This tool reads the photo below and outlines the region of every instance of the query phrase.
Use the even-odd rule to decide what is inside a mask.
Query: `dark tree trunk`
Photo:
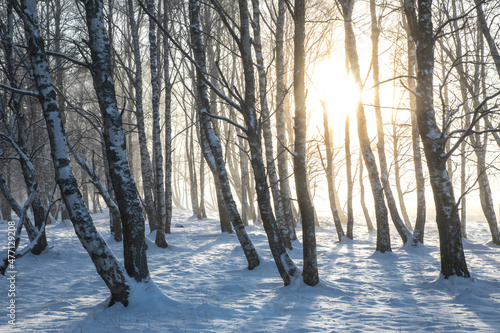
[[[32,188],[34,192],[33,199],[31,203],[35,227],[41,230],[45,220],[46,212],[42,202],[39,190],[40,189],[37,172],[31,161],[26,148],[27,144],[27,136],[28,130],[25,116],[22,109],[21,100],[19,95],[13,92],[10,104],[14,110],[15,123],[17,127],[17,138],[12,138],[12,144],[16,145],[16,151],[18,151],[21,168],[25,184],[28,190]],[[12,5],[9,1],[7,8],[7,26],[2,29],[0,38],[4,50],[6,75],[9,82],[12,87],[18,89],[20,88],[16,77],[13,53],[13,42],[12,40],[14,32],[13,27],[13,18]],[[41,236],[35,245],[32,250],[32,254],[40,254],[47,246],[47,242],[45,230],[42,230]],[[2,118],[6,116],[2,113]]]
[[[379,36],[380,32],[377,19],[376,10],[376,5],[375,0],[370,0],[372,43],[372,67],[374,91],[374,105],[377,128],[377,150],[380,164],[381,182],[387,203],[394,225],[400,236],[404,244],[413,239],[413,235],[405,225],[399,214],[389,179],[387,160],[385,153],[385,135],[384,131],[380,100],[379,62],[378,55]]]
[[[365,202],[364,178],[363,174],[363,170],[364,170],[362,157],[360,154],[359,163],[359,170],[360,198],[360,202],[362,209],[367,225],[368,231],[370,231],[375,230],[367,208]]]
[[[462,242],[460,221],[457,204],[453,192],[453,188],[446,169],[446,162],[448,157],[445,150],[446,144],[446,138],[438,127],[436,122],[433,101],[434,51],[435,39],[432,21],[432,0],[418,0],[418,18],[415,9],[415,0],[405,0],[405,12],[412,35],[417,45],[417,61],[418,69],[417,73],[416,108],[417,122],[425,153],[433,192],[436,212],[436,220],[439,232],[441,259],[441,272],[445,278],[452,276],[470,277],[465,258]]]
[[[313,205],[310,195],[308,185],[306,163],[306,137],[307,117],[306,112],[305,69],[306,64],[305,43],[305,23],[306,11],[305,0],[296,0],[294,10],[295,28],[294,47],[294,86],[295,108],[295,140],[294,171],[297,199],[301,215],[303,234],[303,277],[304,283],[313,286],[319,282],[316,248],[315,223],[314,225],[315,214]]]
[[[362,102],[361,93],[363,89],[363,85],[360,72],[356,43],[352,20],[353,0],[344,0],[343,3],[346,50],[350,65],[352,74],[358,88],[359,94],[356,109],[357,126],[361,152],[367,169],[373,195],[375,204],[375,210],[377,225],[377,243],[376,250],[382,252],[391,251],[387,209],[384,198],[384,190],[380,182],[379,174],[372,149],[367,129],[366,118]]]
[[[330,128],[326,104],[323,100],[322,102],[323,112],[323,119],[324,133],[326,153],[326,165],[324,167],[326,174],[330,206],[334,220],[334,222],[339,240],[340,243],[343,237],[345,236],[339,215],[338,208],[335,198],[334,176],[333,173],[333,146],[332,142],[333,136],[330,132]]]
[[[159,60],[156,29],[156,24],[151,17],[149,20],[149,33],[150,69],[151,75],[152,97],[153,132],[152,135],[153,140],[154,180],[154,196],[156,203],[157,227],[156,231],[155,243],[158,247],[165,248],[168,246],[165,238],[166,218],[166,210],[164,184],[163,162],[161,138],[160,111],[160,102],[161,88],[159,68],[158,69]],[[155,0],[147,0],[147,8],[151,13],[155,13]]]
[[[205,144],[202,148],[207,159],[207,164],[212,167],[215,166],[217,170],[212,170],[214,177],[217,177],[220,184],[220,191],[224,199],[227,212],[233,225],[248,262],[248,269],[252,269],[259,265],[259,257],[245,229],[232,195],[221,147],[220,142],[212,129],[210,115],[210,104],[207,89],[207,84],[202,80],[206,72],[206,59],[202,35],[200,28],[199,9],[200,11],[198,0],[189,0],[190,28],[191,38],[194,57],[198,65],[196,76],[197,90],[199,101],[198,110],[200,118],[200,124],[204,139]]]
[[[353,211],[353,188],[352,165],[352,161],[350,147],[350,116],[347,114],[345,122],[345,151],[346,165],[347,187],[347,230],[346,235],[349,239],[353,239],[353,226],[354,222]],[[362,163],[362,160],[359,161]]]
[[[128,16],[132,38],[133,56],[135,67],[135,71],[132,77],[132,82],[135,92],[134,101],[135,109],[135,113],[137,121],[137,130],[139,142],[139,147],[142,181],[144,197],[143,205],[147,216],[151,232],[159,228],[158,216],[155,209],[153,193],[153,174],[150,155],[148,150],[146,132],[144,119],[143,100],[142,73],[142,66],[139,36],[139,28],[135,18],[135,12],[134,5],[132,0],[128,0]]]
[[[255,81],[252,56],[251,51],[250,22],[248,3],[246,0],[239,0],[240,30],[241,35],[239,46],[243,66],[244,78],[244,99],[241,107],[243,116],[246,123],[246,133],[249,144],[250,152],[250,161],[253,169],[257,199],[260,214],[268,239],[269,245],[279,272],[283,280],[285,285],[289,284],[297,272],[297,268],[289,256],[279,234],[278,227],[271,206],[271,199],[267,182],[261,142],[261,129],[257,119],[257,115],[255,107]]]
[[[279,230],[284,244],[288,249],[292,249],[290,230],[288,226],[292,224],[292,220],[286,222],[283,207],[282,197],[280,191],[277,172],[274,162],[273,135],[271,128],[271,120],[267,98],[267,86],[266,69],[263,56],[260,32],[260,15],[259,0],[252,0],[253,12],[252,24],[254,29],[254,37],[253,44],[256,56],[259,86],[259,94],[261,110],[262,124],[262,128],[265,144],[265,151],[267,171],[274,204],[274,209]]]
[[[146,282],[150,279],[146,256],[145,223],[139,198],[137,192],[136,185],[129,167],[126,154],[125,137],[122,127],[121,116],[117,106],[114,84],[110,64],[110,50],[103,18],[103,3],[99,0],[81,0],[85,5],[87,26],[89,34],[89,45],[92,59],[91,70],[94,87],[96,92],[103,121],[105,143],[111,178],[121,216],[123,235],[124,261],[126,270],[129,276],[140,282]]]

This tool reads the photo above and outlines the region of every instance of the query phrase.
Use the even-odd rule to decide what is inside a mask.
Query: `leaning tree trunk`
[[[334,222],[339,240],[340,243],[345,235],[342,226],[341,221],[339,216],[338,207],[336,203],[334,194],[335,190],[334,186],[333,163],[333,147],[332,140],[333,136],[330,132],[330,128],[326,104],[325,101],[321,101],[323,110],[323,120],[324,132],[326,155],[326,165],[324,167],[326,174],[330,206],[334,220]]]
[[[404,199],[404,193],[401,184],[401,169],[399,153],[400,146],[399,142],[400,136],[397,129],[398,127],[396,123],[395,115],[393,113],[392,120],[392,134],[393,140],[394,170],[395,184],[397,192],[398,198],[399,203],[405,226],[410,230],[412,229],[411,223],[409,218]]]
[[[35,229],[33,225],[27,216],[22,214],[22,208],[16,200],[12,194],[8,185],[8,177],[7,180],[0,169],[0,191],[3,195],[2,203],[8,206],[9,213],[13,210],[18,217],[23,219],[22,224],[25,228],[27,232],[30,243],[34,240],[37,235],[37,231]],[[11,217],[4,215],[2,211],[3,217],[5,221],[11,221]]]
[[[279,230],[284,244],[288,249],[292,249],[290,230],[288,226],[292,224],[292,220],[286,222],[285,216],[276,168],[274,162],[273,137],[271,129],[271,118],[268,105],[267,96],[267,86],[266,69],[263,56],[260,32],[260,17],[259,0],[252,0],[253,10],[253,16],[252,23],[254,31],[254,37],[253,44],[256,56],[259,87],[259,94],[261,110],[261,116],[263,120],[262,128],[265,144],[266,163],[270,186],[274,204],[274,209]]]
[[[46,212],[41,200],[40,193],[41,186],[39,186],[37,171],[36,171],[26,150],[28,129],[27,129],[25,116],[23,112],[20,96],[13,92],[9,103],[14,111],[15,122],[17,126],[17,137],[14,142],[13,133],[10,133],[13,145],[15,145],[19,155],[19,160],[25,184],[27,189],[33,188],[34,196],[31,205],[35,225],[40,231],[45,220]],[[7,27],[3,26],[0,38],[4,50],[6,75],[11,86],[16,89],[20,88],[19,84],[16,77],[13,53],[13,19],[12,4],[8,3],[7,14]],[[43,230],[41,236],[35,245],[32,250],[32,254],[40,254],[47,246],[47,242],[45,230]],[[2,110],[2,118],[5,117]]]
[[[375,229],[372,222],[372,221],[370,217],[369,212],[366,206],[365,199],[364,181],[363,170],[364,170],[363,165],[362,157],[360,154],[359,161],[359,175],[360,197],[360,202],[362,209],[367,225],[368,231],[376,230]]]
[[[196,79],[199,104],[198,110],[200,119],[201,132],[205,139],[202,141],[206,143],[202,148],[207,159],[207,163],[211,168],[216,167],[216,170],[212,170],[214,177],[218,178],[219,183],[226,207],[226,210],[229,215],[239,241],[242,247],[248,262],[248,269],[252,269],[259,265],[260,260],[256,250],[247,234],[233,198],[220,142],[212,128],[210,116],[210,102],[208,97],[207,86],[204,80],[204,76],[206,72],[206,60],[204,46],[200,26],[199,11],[200,9],[198,0],[189,0],[190,24],[190,29],[193,53],[197,64]]]
[[[44,42],[38,27],[38,19],[36,15],[36,5],[34,0],[22,0],[21,6],[16,8],[18,14],[22,17],[25,24],[25,34],[28,41],[29,51],[35,84],[39,93],[39,98],[43,111],[49,137],[51,152],[55,170],[55,177],[67,208],[76,233],[80,241],[90,256],[99,274],[103,279],[111,292],[111,304],[119,302],[127,306],[130,287],[125,274],[120,264],[96,229],[89,212],[85,206],[75,178],[71,169],[69,160],[65,145],[66,136],[62,122],[60,112],[56,100],[56,94],[52,84],[46,54],[44,48]],[[100,18],[102,23],[102,10]]]
[[[475,1],[477,16],[478,14],[478,21],[480,29],[484,36],[489,47],[491,55],[493,59],[498,75],[500,76],[500,53],[497,46],[498,44],[498,39],[495,43],[495,40],[491,33],[489,26],[486,20],[482,5],[483,1],[479,0],[473,0]]]
[[[453,188],[447,173],[446,162],[448,157],[445,150],[446,144],[446,138],[437,125],[433,103],[434,48],[435,42],[432,20],[432,0],[418,0],[418,18],[415,9],[415,0],[405,0],[405,11],[411,33],[417,45],[417,61],[418,69],[417,73],[416,108],[417,122],[425,153],[433,192],[436,212],[436,219],[439,234],[441,258],[441,272],[445,278],[452,276],[470,277],[465,258],[462,242],[460,221],[458,209],[453,192]]]
[[[129,167],[126,154],[125,137],[122,125],[121,115],[117,106],[115,90],[110,64],[110,50],[104,24],[102,0],[82,0],[85,5],[86,19],[89,36],[89,45],[92,60],[91,67],[92,78],[103,120],[104,136],[111,178],[121,216],[123,235],[124,261],[125,268],[129,276],[140,282],[149,282],[149,272],[147,264],[145,234],[145,223],[139,198],[137,192],[137,188]]]
[[[250,22],[248,3],[246,0],[239,0],[240,30],[241,36],[239,45],[243,67],[245,88],[243,105],[241,109],[246,123],[246,133],[250,150],[251,164],[253,169],[257,198],[260,214],[268,239],[269,245],[279,272],[286,286],[292,281],[297,272],[297,268],[287,252],[279,233],[277,224],[271,206],[271,199],[267,182],[261,142],[260,128],[255,107],[255,84],[253,62],[251,51]]]
[[[387,203],[394,225],[400,236],[404,244],[413,239],[413,235],[405,225],[400,216],[394,196],[390,184],[388,171],[387,160],[385,153],[385,136],[382,117],[380,99],[379,63],[378,52],[379,30],[376,12],[376,5],[375,0],[370,0],[371,24],[372,38],[372,68],[374,91],[374,104],[377,132],[377,150],[379,159],[381,176],[381,182]]]
[[[363,83],[361,78],[357,51],[352,19],[353,0],[343,0],[345,36],[346,50],[354,80],[358,88],[358,98],[356,110],[357,125],[361,151],[368,173],[374,199],[377,225],[377,243],[376,250],[383,253],[391,250],[387,209],[384,198],[384,190],[380,182],[379,174],[374,155],[371,148],[371,143],[368,134],[366,120],[361,93],[363,89]]]
[[[498,225],[492,197],[492,193],[488,177],[486,163],[487,141],[486,137],[481,140],[481,135],[477,134],[473,140],[474,150],[476,154],[477,158],[476,168],[477,170],[478,184],[481,206],[485,217],[489,226],[492,237],[492,242],[497,245],[500,245],[500,231]]]

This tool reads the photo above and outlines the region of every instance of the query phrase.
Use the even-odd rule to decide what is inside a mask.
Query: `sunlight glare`
[[[313,74],[311,78],[312,82],[311,87],[309,91],[311,102],[316,103],[313,99],[318,101],[319,108],[317,117],[322,118],[322,110],[319,101],[325,100],[327,107],[330,122],[340,122],[343,124],[347,114],[353,115],[354,113],[359,94],[356,85],[351,77],[347,78],[344,63],[333,59],[329,59],[315,66]]]

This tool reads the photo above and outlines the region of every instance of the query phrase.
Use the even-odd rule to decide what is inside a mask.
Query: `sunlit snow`
[[[356,239],[338,243],[332,219],[320,218],[322,226],[317,229],[318,260],[321,283],[315,287],[305,286],[300,279],[284,288],[270,252],[262,226],[251,226],[246,229],[263,259],[261,265],[249,272],[247,263],[235,234],[222,234],[214,213],[209,219],[198,220],[186,211],[174,211],[172,234],[166,235],[170,247],[162,250],[154,245],[154,235],[148,235],[148,258],[152,282],[140,285],[133,284],[129,308],[117,305],[107,309],[109,292],[77,239],[70,222],[61,222],[47,226],[49,249],[40,256],[29,255],[16,261],[16,330],[7,323],[8,282],[6,277],[0,278],[0,332],[224,332],[376,332],[385,331],[408,332],[497,332],[500,328],[500,247],[492,244],[484,218],[470,219],[468,223],[469,240],[463,241],[472,279],[453,278],[445,280],[439,276],[439,256],[435,223],[427,222],[426,245],[415,248],[410,245],[402,247],[395,230],[391,230],[393,239],[393,253],[374,253],[376,232],[368,233],[364,221],[357,215],[354,232]],[[121,243],[116,243],[110,235],[107,214],[98,214],[94,216],[98,228],[117,255],[122,258]],[[300,242],[296,241],[290,255],[301,268],[302,253]],[[6,236],[7,222],[0,224],[0,234]]]

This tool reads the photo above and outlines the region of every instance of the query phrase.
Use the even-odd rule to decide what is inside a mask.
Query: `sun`
[[[312,113],[310,118],[319,125],[322,125],[323,117],[323,108],[320,101],[325,101],[330,123],[337,129],[343,128],[347,115],[354,116],[356,105],[359,98],[359,91],[355,83],[351,77],[347,77],[343,59],[331,58],[315,65],[310,76],[310,85],[308,91],[308,107]]]

